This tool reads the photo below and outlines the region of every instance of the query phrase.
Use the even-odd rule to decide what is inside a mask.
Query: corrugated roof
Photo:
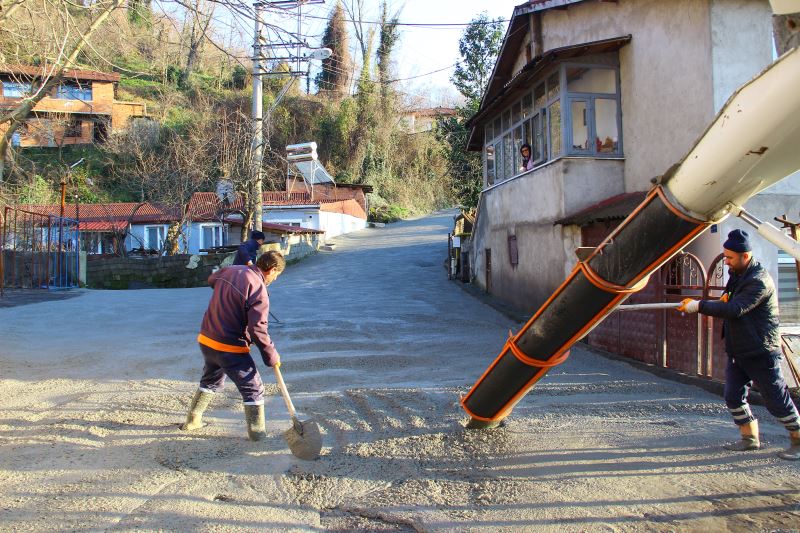
[[[213,192],[197,192],[192,195],[188,208],[188,214],[191,220],[215,220],[219,218],[222,207],[218,196]],[[288,193],[284,191],[264,191],[262,195],[262,201],[265,206],[287,206],[291,205],[318,206],[320,201],[312,200],[309,193]],[[226,212],[244,211],[242,196],[237,195],[225,208]]]
[[[642,201],[646,197],[646,192],[632,192],[619,194],[596,203],[564,218],[555,221],[553,225],[574,225],[583,226],[593,222],[616,220],[621,220],[627,217]]]

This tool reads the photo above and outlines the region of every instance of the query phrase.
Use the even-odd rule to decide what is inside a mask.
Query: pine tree
[[[331,49],[333,53],[330,57],[322,61],[321,70],[315,80],[319,91],[330,91],[336,95],[343,96],[349,92],[351,61],[348,46],[348,39],[343,7],[338,1],[331,13],[322,41],[322,46]]]

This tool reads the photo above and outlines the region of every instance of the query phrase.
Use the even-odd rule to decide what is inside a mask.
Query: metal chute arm
[[[651,274],[710,226],[729,215],[729,202],[738,204],[800,168],[800,122],[796,119],[800,106],[800,49],[795,49],[780,58],[757,77],[736,91],[695,145],[684,158],[645,199],[591,255],[579,263],[564,282],[504,348],[460,403],[473,419],[490,422],[505,418],[514,406],[553,365],[565,359],[571,346],[591,331],[631,293],[642,288]]]
[[[462,400],[463,408],[476,420],[491,421],[505,418],[513,407],[548,370],[565,360],[572,345],[588,333],[631,293],[642,289],[652,273],[704,230],[709,224],[685,215],[672,206],[661,188],[657,187],[585,261],[579,262],[565,281],[514,337],[508,341],[494,362]]]

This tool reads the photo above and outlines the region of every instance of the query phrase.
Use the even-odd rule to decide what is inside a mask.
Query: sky
[[[458,42],[464,31],[465,26],[437,27],[415,27],[401,26],[399,41],[396,46],[394,76],[399,79],[412,78],[397,83],[399,89],[411,98],[419,96],[423,105],[451,105],[459,96],[449,79],[459,58]],[[465,24],[484,11],[493,19],[500,17],[505,20],[509,19],[515,6],[525,2],[521,0],[389,0],[389,12],[393,13],[399,10],[399,21],[403,23],[426,24]],[[311,15],[303,19],[303,33],[307,35],[309,43],[318,44],[335,0],[327,0],[324,4],[304,7],[304,13]],[[381,0],[365,0],[364,20],[379,21]],[[355,53],[356,40],[350,37],[351,53],[355,58],[361,55]]]

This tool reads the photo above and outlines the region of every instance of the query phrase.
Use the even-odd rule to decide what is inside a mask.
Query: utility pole
[[[320,59],[330,56],[330,49],[316,49],[309,55],[303,56],[301,50],[310,48],[302,36],[302,5],[324,4],[324,0],[278,0],[255,3],[255,26],[253,52],[253,68],[252,113],[253,137],[251,146],[252,158],[252,187],[253,215],[252,229],[261,231],[263,219],[263,203],[262,199],[264,147],[269,145],[269,134],[272,113],[288,91],[295,79],[307,73],[302,70],[302,63],[314,59]],[[267,43],[264,27],[264,12],[267,7],[276,12],[286,12],[296,8],[297,34],[287,33],[288,39],[278,38],[277,42]],[[263,103],[263,76],[289,78],[285,83],[264,116]],[[277,66],[283,61],[289,66],[288,72],[282,72],[275,69],[269,70],[268,65]],[[292,49],[296,50],[295,55],[291,53]]]
[[[255,4],[255,27],[253,63],[252,96],[252,119],[253,134],[251,154],[253,159],[252,164],[253,182],[251,203],[253,201],[253,229],[261,232],[263,219],[262,184],[263,138],[263,88],[261,54],[261,43],[263,39],[263,18],[264,4],[259,2]]]

